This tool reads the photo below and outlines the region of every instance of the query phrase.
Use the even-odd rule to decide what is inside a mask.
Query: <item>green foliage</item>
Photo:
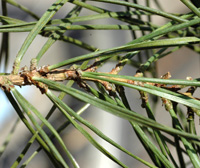
[[[159,79],[157,73],[157,64],[160,59],[178,51],[185,47],[196,53],[200,54],[200,17],[199,2],[194,0],[190,1],[186,0],[180,0],[190,12],[186,13],[166,13],[157,0],[152,1],[144,0],[146,5],[142,5],[135,0],[58,0],[47,9],[42,16],[38,16],[27,8],[13,0],[2,0],[2,15],[0,15],[0,33],[2,33],[2,41],[0,55],[0,62],[7,68],[9,56],[9,38],[10,32],[28,32],[28,35],[15,57],[11,73],[1,72],[0,77],[0,85],[5,94],[19,117],[0,148],[0,157],[6,152],[9,142],[15,141],[12,137],[18,124],[22,121],[32,135],[31,139],[25,144],[21,153],[13,163],[11,167],[26,167],[42,149],[55,167],[81,167],[73,154],[67,147],[60,132],[67,129],[71,125],[77,130],[100,152],[121,167],[129,167],[109,150],[96,140],[95,136],[97,136],[127,155],[149,167],[186,167],[188,163],[184,159],[189,160],[189,164],[196,168],[200,167],[199,151],[200,147],[200,136],[197,134],[193,116],[200,116],[200,100],[192,95],[200,85],[199,79],[168,79],[172,76],[168,73]],[[115,141],[87,120],[80,115],[87,112],[90,105],[123,119],[131,125],[135,135],[143,146],[151,159],[151,162],[137,156]],[[105,30],[116,31],[127,31],[131,33],[132,40],[122,45],[111,48],[101,49],[97,46],[92,46],[90,41],[84,41],[65,35],[68,30],[76,32],[84,30],[91,31]],[[87,54],[79,55],[51,65],[38,67],[42,58],[48,60],[44,54],[58,41],[62,41],[66,46],[70,43],[81,49],[87,50]],[[19,92],[16,86],[24,87],[24,85],[35,85],[53,104],[46,117]],[[30,68],[21,67],[21,62],[26,58],[25,54],[37,36],[44,36],[47,40],[35,57],[30,60]],[[157,103],[159,98],[171,118],[172,126],[168,126],[163,123],[156,121],[156,112],[154,108]],[[28,22],[9,17],[8,4],[17,7],[37,21]],[[130,104],[131,100],[125,91],[126,89],[138,91],[141,97],[142,108],[137,111],[132,109]],[[51,121],[55,119],[52,114],[58,109],[65,120],[59,128],[55,128]],[[63,6],[73,4],[73,9],[69,5],[70,10],[64,18],[54,19],[54,15],[61,10]],[[78,107],[83,106],[77,111],[70,107],[70,103],[62,99],[67,95],[73,97]],[[88,24],[90,20],[96,23],[101,19],[110,19],[117,20],[119,24]],[[119,74],[122,69],[125,70],[127,66],[138,70],[132,77],[124,73]],[[102,8],[101,4],[123,7],[124,11],[115,11]],[[167,20],[164,25],[158,25],[153,22],[155,15]],[[100,69],[111,62],[115,62],[115,66],[110,67],[111,71],[102,73]],[[28,152],[35,141],[41,146],[29,156]],[[180,105],[187,107],[188,116],[183,115]],[[144,108],[148,117],[140,113]],[[87,11],[87,15],[81,15],[83,10]],[[56,96],[53,91],[58,91],[60,95]],[[156,9],[151,7],[153,1]],[[178,152],[173,154],[171,148]],[[106,40],[98,41],[105,44]],[[66,80],[68,84],[63,84]],[[59,146],[55,145],[55,140]]]

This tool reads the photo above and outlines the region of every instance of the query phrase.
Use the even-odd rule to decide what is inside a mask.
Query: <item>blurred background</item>
[[[136,137],[130,124],[126,121],[93,107],[89,108],[82,116],[92,123],[104,133],[112,139],[136,155],[150,162],[150,159],[142,146]],[[70,126],[61,134],[66,145],[75,157],[82,168],[88,168],[92,167],[99,168],[115,168],[119,167],[93,147],[77,130]],[[188,76],[195,78],[199,77],[199,55],[183,47],[182,49],[158,61],[157,68],[159,77],[169,71],[173,78],[184,79]],[[103,49],[122,45],[132,40],[130,31],[108,31],[110,30],[94,31],[89,31],[66,31],[67,35],[84,41],[98,48]],[[0,168],[7,168],[11,166],[22,150],[24,146],[32,136],[22,122],[17,127],[13,139],[9,145],[8,148],[0,159]],[[45,53],[45,55],[41,60],[39,66],[45,65],[49,65],[77,56],[78,56],[89,52],[79,48],[71,44],[58,41]],[[8,100],[5,98],[4,94],[0,89],[0,145],[2,145],[6,136],[12,127],[18,117]],[[18,89],[40,112],[46,115],[52,105],[52,103],[33,86],[28,86]],[[10,33],[10,55],[8,67],[5,72],[11,72],[14,59],[16,55],[28,34],[29,33]],[[141,168],[145,166],[132,158],[122,153],[94,135],[95,138],[114,155],[131,168],[137,167]],[[45,12],[54,1],[53,0],[43,1],[35,0],[33,1],[21,0],[16,1],[22,4],[35,13],[40,17]],[[22,62],[21,66],[30,65],[30,60],[36,56],[47,39],[41,36],[37,36],[27,52]],[[186,13],[190,11],[179,1],[169,0],[167,1],[159,1],[166,12],[181,13]],[[28,168],[33,168],[38,167],[45,168],[49,168],[53,167],[43,151],[41,152],[29,163]],[[145,115],[144,111],[141,107],[141,102],[139,92],[126,90],[128,97],[133,102],[129,102],[133,110]],[[18,19],[24,20],[29,22],[34,20],[34,19],[14,6],[8,5],[8,16]],[[171,125],[168,115],[160,103],[156,106],[157,120],[167,125]],[[74,6],[68,2],[53,18],[62,18],[66,15],[66,11],[70,11]],[[57,128],[64,119],[57,110],[50,121]],[[114,11],[124,11],[126,8],[107,4],[93,3],[104,8]],[[81,104],[67,95],[64,100],[76,111],[80,108],[77,104]],[[90,21],[90,24],[107,24],[105,23],[116,24],[120,21],[105,19],[102,20]],[[135,75],[136,69],[126,66],[120,74]],[[167,21],[160,17],[155,17],[152,22],[156,24],[162,25]],[[108,72],[115,66],[114,62],[102,67],[102,72]],[[38,143],[34,143],[29,152],[31,154],[38,147]],[[87,15],[93,13],[83,9],[82,15]],[[140,0],[141,5],[145,3],[145,0]],[[0,70],[3,71],[3,65],[1,65]],[[152,1],[151,6],[156,6]],[[27,159],[26,156],[22,162]],[[198,117],[196,121],[198,125]]]

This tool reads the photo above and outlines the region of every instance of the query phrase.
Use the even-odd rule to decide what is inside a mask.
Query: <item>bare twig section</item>
[[[24,81],[24,78],[18,75],[1,75],[0,78],[0,85],[3,86],[8,82],[6,81],[11,81],[14,85],[18,85],[19,86],[23,85]]]
[[[57,69],[50,71],[48,70],[48,66],[44,66],[40,68],[36,68],[35,65],[37,64],[32,64],[29,71],[28,68],[26,66],[22,68],[20,73],[16,75],[14,74],[4,75],[0,75],[0,87],[5,90],[9,91],[9,89],[8,84],[9,86],[11,82],[12,85],[22,86],[27,85],[34,85],[38,87],[41,91],[43,93],[45,93],[47,90],[47,86],[43,84],[40,82],[35,81],[31,78],[36,77],[45,78],[50,80],[57,81],[72,80],[76,80],[78,79],[80,75],[78,71],[79,70],[63,69]]]
[[[8,81],[14,85],[20,86],[29,85],[34,85],[38,87],[42,92],[43,93],[45,93],[47,89],[47,86],[39,82],[33,80],[33,77],[45,78],[53,81],[57,81],[72,80],[76,81],[79,86],[83,87],[84,80],[85,81],[94,81],[99,82],[104,86],[107,91],[113,91],[115,88],[112,84],[106,81],[90,78],[81,77],[81,71],[81,70],[77,69],[55,69],[51,71],[49,71],[48,66],[44,66],[39,68],[36,67],[36,63],[34,61],[29,70],[26,66],[22,68],[20,73],[16,75],[12,74],[6,75],[1,75],[0,78],[0,86],[4,89],[8,88],[6,86],[8,82]],[[139,81],[135,81],[126,79],[109,77],[109,79],[131,84],[136,85],[143,86],[144,83]],[[115,68],[113,68],[109,74],[117,74],[121,69],[122,63],[118,63]],[[163,87],[164,85],[157,84],[153,83],[146,83],[152,85],[159,87]],[[82,70],[83,71],[92,72],[96,69],[90,68],[86,68],[88,69]],[[140,77],[144,75],[142,73],[138,71],[135,76],[136,77]]]

